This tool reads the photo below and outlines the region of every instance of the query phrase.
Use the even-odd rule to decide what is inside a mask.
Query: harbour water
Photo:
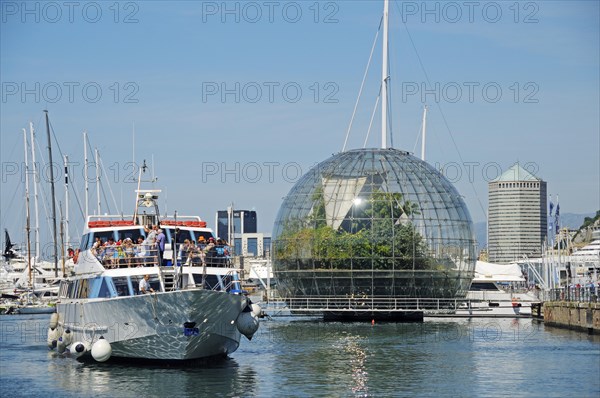
[[[234,397],[308,397],[389,396],[424,397],[459,396],[596,397],[600,396],[600,337],[564,330],[547,328],[528,319],[428,319],[422,324],[325,323],[315,319],[281,317],[262,321],[260,330],[251,342],[243,339],[240,348],[227,359],[214,364],[193,368],[185,368],[136,365],[82,364],[71,358],[60,357],[45,346],[49,315],[0,316],[0,394],[5,397],[81,397],[190,397],[211,396]]]

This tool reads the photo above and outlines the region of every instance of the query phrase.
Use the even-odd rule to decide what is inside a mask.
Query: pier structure
[[[541,321],[547,326],[579,331],[591,334],[600,335],[600,302],[598,299],[598,289],[594,286],[577,288],[567,287],[559,289],[552,289],[549,293],[546,301],[532,308],[534,319]]]

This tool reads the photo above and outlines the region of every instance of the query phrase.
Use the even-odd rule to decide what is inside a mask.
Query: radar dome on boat
[[[476,259],[475,242],[470,214],[461,196],[450,182],[429,164],[404,151],[385,148],[351,150],[339,153],[313,167],[295,184],[281,204],[273,229],[273,270],[285,297],[374,297],[445,298],[464,297],[472,280]]]

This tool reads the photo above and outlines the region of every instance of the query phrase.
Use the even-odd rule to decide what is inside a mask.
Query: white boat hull
[[[531,307],[532,303],[540,302],[531,293],[512,293],[501,291],[493,292],[485,291],[469,291],[467,295],[468,301],[456,310],[455,316],[476,317],[530,317],[532,313]]]
[[[64,330],[69,329],[73,334],[73,342],[85,342],[90,347],[102,336],[111,344],[113,358],[160,360],[191,360],[229,354],[237,350],[241,335],[235,323],[238,316],[247,305],[247,299],[243,296],[224,292],[196,289],[107,299],[61,300],[56,306],[59,317],[58,323]]]
[[[492,304],[496,304],[499,306],[490,306],[490,302],[480,302],[472,301],[458,308],[453,316],[462,317],[484,317],[488,318],[499,317],[530,317],[532,313],[531,308],[531,302],[526,302],[516,303],[514,306],[512,302],[491,302]]]

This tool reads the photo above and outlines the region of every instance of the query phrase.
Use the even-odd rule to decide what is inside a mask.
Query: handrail
[[[552,289],[542,294],[544,301],[556,301],[579,302],[585,303],[590,302],[598,302],[599,298],[600,286],[589,286],[564,286],[566,287]]]
[[[390,311],[413,311],[436,312],[452,312],[460,309],[463,304],[472,303],[488,302],[490,300],[478,300],[463,298],[423,298],[401,297],[308,297],[281,297],[281,300],[286,302],[289,309],[293,311],[320,312],[364,312],[377,311],[381,312]],[[512,302],[507,300],[492,300],[495,302],[504,302],[508,304],[512,304]]]
[[[157,249],[149,247],[149,244],[143,244],[119,245],[108,245],[97,248],[92,248],[91,252],[105,268],[126,268],[146,266],[153,266],[158,265],[158,253]]]

